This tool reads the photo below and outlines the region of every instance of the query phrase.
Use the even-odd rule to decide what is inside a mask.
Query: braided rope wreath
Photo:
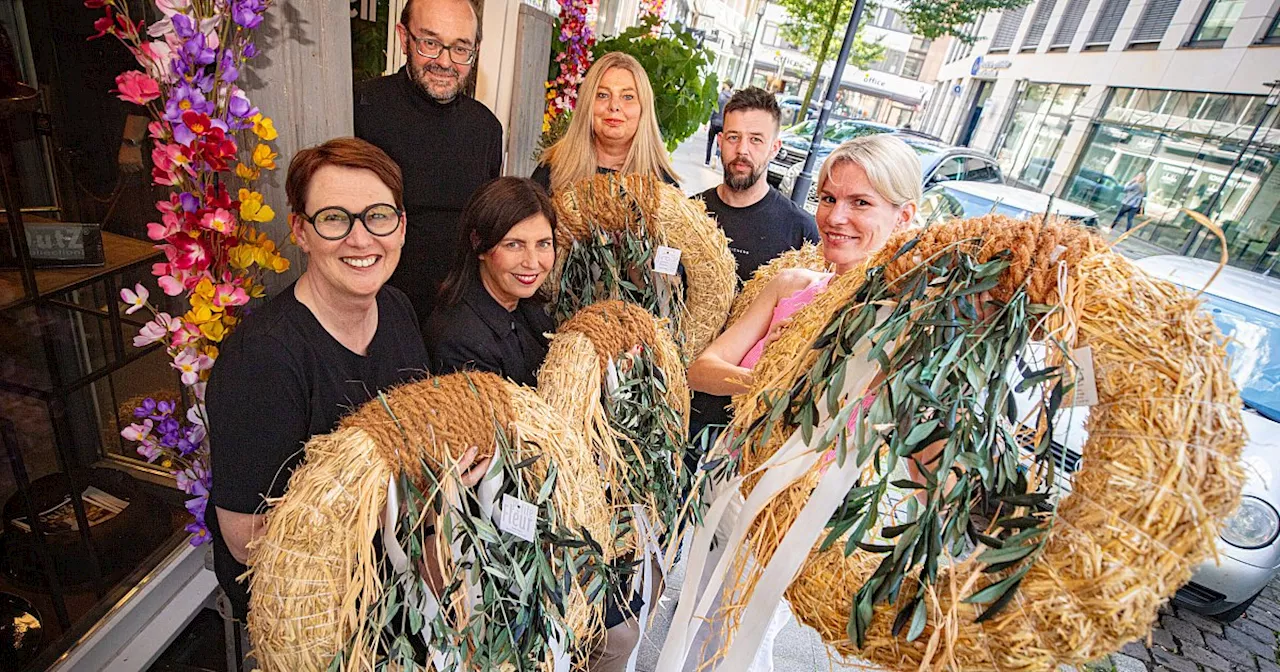
[[[610,291],[596,297],[602,277],[643,289],[658,285],[652,257],[658,245],[678,249],[687,284],[682,296],[667,297],[667,301],[683,302],[683,309],[674,314],[661,314],[660,306],[644,305],[657,316],[669,318],[685,358],[692,361],[721,330],[736,288],[736,263],[723,232],[707,215],[704,203],[687,198],[680,190],[650,175],[597,175],[556,193],[554,201],[558,216],[557,231],[558,245],[556,262],[545,286],[553,302],[567,316],[598,300],[629,298]],[[580,275],[591,279],[578,286],[562,288],[562,278],[576,251],[587,245],[609,246],[611,260],[600,267],[577,269]],[[645,269],[623,268],[617,260],[639,251],[628,249],[629,242],[622,236],[633,236],[644,242]],[[564,289],[573,294],[565,297]]]
[[[653,440],[679,449],[684,447],[688,424],[690,394],[679,349],[661,322],[639,306],[621,301],[607,301],[587,306],[558,327],[538,376],[538,392],[552,407],[560,411],[598,457],[615,509],[627,509],[636,504],[644,505],[659,537],[672,525],[680,505],[682,470],[681,454],[652,455],[652,446],[640,445]],[[634,368],[637,358],[647,358],[652,362],[651,376],[641,383],[650,387],[653,398],[662,400],[652,408],[663,416],[649,418],[655,427],[620,427],[610,411],[611,393],[606,382],[618,378],[620,364]],[[654,429],[663,436],[633,436]],[[651,458],[662,463],[649,464]]]
[[[834,653],[892,669],[1042,670],[1094,660],[1149,632],[1159,608],[1213,551],[1219,523],[1237,506],[1244,476],[1239,461],[1244,436],[1238,395],[1230,378],[1223,339],[1194,296],[1166,282],[1150,279],[1089,232],[1055,222],[1020,222],[991,215],[898,234],[862,268],[844,274],[798,314],[756,365],[753,390],[735,400],[739,478],[747,510],[728,552],[739,552],[724,581],[736,593],[722,616],[729,630],[750,639],[764,609],[770,610],[783,589],[799,622],[816,629]],[[890,545],[907,543],[886,525],[902,522],[891,515],[854,540],[846,531],[818,529],[828,545],[797,533],[806,517],[820,526],[827,518],[807,509],[823,496],[853,502],[859,488],[842,493],[839,478],[870,485],[887,448],[883,442],[860,465],[851,452],[840,461],[806,455],[796,414],[777,407],[778,391],[798,390],[810,370],[849,362],[842,404],[861,398],[876,365],[863,363],[868,348],[886,348],[864,338],[854,347],[830,336],[867,305],[883,320],[895,300],[859,305],[860,289],[877,277],[901,289],[936,277],[938,259],[964,253],[973,264],[1008,263],[984,288],[999,303],[1022,291],[1033,303],[1055,308],[1037,329],[1074,348],[1091,348],[1098,402],[1090,411],[1080,468],[1052,514],[1011,500],[1003,518],[989,523],[977,549],[946,560],[912,607],[922,574],[907,575],[888,603],[859,605],[858,594],[881,574]],[[996,561],[997,529],[1007,538],[1031,517],[1048,526],[1040,552],[1020,568]],[[913,428],[914,409],[893,406],[901,390],[881,386],[894,423],[874,428],[884,441]],[[755,647],[728,643],[721,669],[730,669]],[[1047,446],[1052,433],[1042,412],[1035,424],[1033,444]],[[953,324],[911,325],[893,345],[903,346],[919,330],[950,328]],[[783,451],[810,461],[788,476]],[[815,435],[842,427],[843,416],[813,430]],[[955,472],[958,484],[974,478],[973,467]]]
[[[393,569],[374,543],[380,530],[386,545],[388,518],[397,515],[402,527],[413,505],[394,513],[387,510],[389,497],[398,479],[405,478],[421,492],[439,492],[446,500],[459,501],[458,482],[447,477],[456,460],[473,445],[481,449],[477,460],[499,453],[479,492],[496,480],[503,492],[537,493],[537,544],[555,577],[532,612],[572,638],[564,647],[579,655],[602,631],[602,597],[582,587],[582,542],[567,550],[558,543],[563,530],[587,530],[592,538],[605,542],[604,561],[614,558],[613,534],[595,461],[577,432],[534,392],[488,373],[459,373],[400,386],[357,409],[333,433],[312,438],[284,496],[271,502],[264,535],[251,543],[249,629],[259,664],[267,671],[323,670],[335,661],[344,669],[373,669],[397,650],[378,638],[392,600],[408,608],[405,583],[387,583],[388,574],[399,571],[419,586],[421,567],[413,563]],[[485,556],[508,554],[513,538],[497,538],[496,522],[477,522],[488,547],[483,556],[463,563],[450,548],[460,533],[445,531],[442,512],[435,538],[447,583],[488,571]],[[486,625],[498,649],[515,650],[499,668],[554,668],[554,645],[528,642],[535,628],[519,631]],[[437,637],[451,637],[453,646],[469,657],[485,642],[457,641],[463,628],[475,619],[473,596],[452,591],[440,600],[447,634],[428,627],[421,635],[437,650]],[[427,544],[427,535],[417,529],[406,547]],[[469,517],[465,501],[457,511]]]

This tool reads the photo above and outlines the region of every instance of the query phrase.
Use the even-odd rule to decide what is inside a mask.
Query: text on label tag
[[[500,530],[511,534],[526,541],[533,542],[536,536],[537,518],[537,509],[535,505],[504,493],[501,508],[501,513],[499,523]]]
[[[1072,350],[1071,356],[1076,366],[1076,378],[1072,406],[1092,406],[1098,404],[1098,395],[1091,347],[1086,346]]]
[[[654,254],[653,267],[656,272],[671,275],[677,274],[681,255],[681,249],[664,246],[659,246]]]

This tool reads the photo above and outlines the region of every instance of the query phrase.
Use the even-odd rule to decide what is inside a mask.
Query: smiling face
[[[476,14],[467,0],[414,0],[408,25],[400,24],[396,27],[411,79],[436,102],[447,103],[458,96],[466,82],[476,62],[459,66],[450,59],[449,47],[458,46],[476,49],[478,23]],[[445,47],[438,57],[431,58],[420,55],[418,49],[427,49],[428,45]]]
[[[605,72],[596,91],[592,111],[592,130],[597,141],[605,140],[614,143],[623,143],[628,144],[634,139],[639,123],[642,111],[636,80],[629,70],[614,66]]]
[[[513,310],[520,299],[532,297],[546,278],[555,260],[555,253],[551,224],[545,215],[539,213],[517,222],[493,248],[479,255],[481,280],[486,289],[495,300],[509,310]]]
[[[731,189],[738,191],[749,189],[763,176],[769,163],[779,150],[781,143],[778,139],[778,127],[773,117],[768,111],[757,109],[746,109],[731,112],[725,115],[723,130],[719,133],[725,184]]]
[[[404,215],[400,215],[399,227],[388,236],[373,236],[361,222],[355,221],[350,232],[340,240],[327,240],[319,236],[312,224],[295,214],[290,216],[290,224],[299,246],[309,257],[306,272],[315,287],[328,296],[338,295],[356,299],[373,299],[397,266],[405,239]],[[341,207],[352,213],[359,213],[375,203],[395,204],[393,193],[373,171],[326,164],[315,171],[307,189],[306,214],[313,215],[328,207]]]
[[[818,191],[819,204],[816,220],[822,238],[824,257],[835,266],[836,273],[842,273],[852,268],[882,248],[893,232],[908,225],[915,216],[916,204],[910,202],[900,206],[894,204],[878,193],[869,180],[862,166],[852,161],[841,161],[830,168],[827,178]]]

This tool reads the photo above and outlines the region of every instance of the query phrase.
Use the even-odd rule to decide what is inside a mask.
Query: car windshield
[[[1218,327],[1229,340],[1227,348],[1231,363],[1231,375],[1238,387],[1244,404],[1270,420],[1280,422],[1280,316],[1216,296],[1205,294],[1205,304]]]
[[[825,138],[834,142],[841,143],[854,138],[889,132],[893,129],[857,123],[849,123],[837,127],[831,132],[824,134]]]

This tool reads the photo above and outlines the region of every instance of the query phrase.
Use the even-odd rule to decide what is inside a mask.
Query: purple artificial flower
[[[212,102],[207,100],[199,89],[191,86],[184,82],[175,88],[170,98],[166,101],[164,119],[176,125],[181,123],[182,114],[189,110],[205,114],[213,114],[214,106]]]
[[[152,462],[158,458],[161,454],[162,450],[159,445],[152,440],[145,440],[137,447],[137,452],[145,458],[147,462]]]
[[[203,494],[186,501],[185,508],[199,521],[204,522],[208,498],[207,494]]]
[[[179,196],[179,201],[184,211],[190,213],[196,212],[201,206],[201,202],[200,197],[189,192],[182,192]]]
[[[185,14],[174,14],[171,19],[175,33],[181,38],[185,40],[189,39],[197,34],[196,25],[195,21],[189,16]]]
[[[156,410],[158,414],[165,416],[171,415],[175,409],[175,405],[174,402],[168,401],[161,401],[156,404]]]
[[[182,145],[191,146],[197,138],[196,134],[189,129],[185,124],[178,122],[173,125],[173,133],[175,142]]]
[[[265,4],[260,0],[242,0],[233,4],[232,9],[232,16],[234,21],[245,29],[252,30],[256,28],[262,23],[263,19],[262,13],[265,9]]]
[[[139,406],[134,409],[133,413],[135,417],[140,418],[149,417],[155,412],[156,406],[156,401],[151,398],[147,398]]]
[[[222,55],[219,61],[222,82],[232,83],[238,80],[239,73],[238,69],[235,65],[235,56],[231,49],[222,50]]]
[[[258,52],[256,45],[252,42],[247,42],[244,47],[242,54],[244,58],[248,59],[252,58],[256,56]]]
[[[228,110],[233,117],[242,119],[252,117],[258,113],[258,109],[252,105],[243,91],[237,88],[233,90],[228,102]]]
[[[216,56],[215,50],[208,46],[206,37],[202,32],[186,40],[182,47],[183,53],[191,59],[194,64],[199,65],[208,65],[214,63]]]
[[[192,546],[197,547],[202,545],[210,541],[210,533],[207,527],[201,522],[192,522],[185,525],[185,530],[192,535],[189,542]]]

